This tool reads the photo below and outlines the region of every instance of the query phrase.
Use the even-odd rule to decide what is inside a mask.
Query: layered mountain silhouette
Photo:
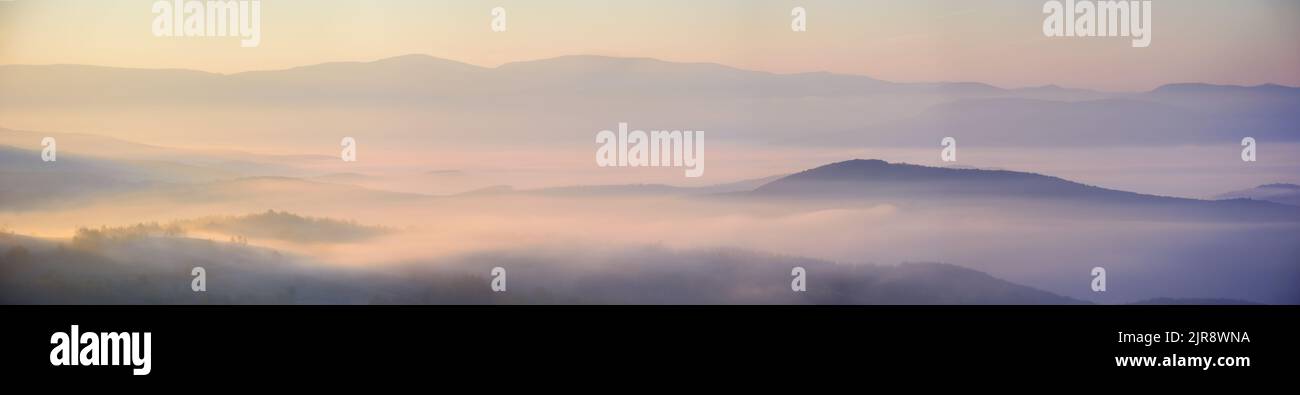
[[[541,294],[511,293],[512,302],[781,303],[1072,303],[1057,295],[1122,303],[1158,297],[1237,299],[1269,303],[1296,303],[1296,234],[1300,210],[1288,197],[1295,185],[1268,185],[1224,195],[1217,201],[1155,196],[1088,185],[1042,174],[975,168],[921,166],[872,160],[838,162],[784,176],[703,187],[659,185],[599,185],[534,189],[478,188],[505,183],[474,172],[428,171],[457,164],[421,164],[406,170],[337,167],[337,136],[358,136],[369,153],[422,154],[455,151],[463,144],[532,149],[534,143],[577,149],[591,146],[592,133],[627,121],[635,128],[692,128],[709,131],[710,147],[811,145],[825,147],[935,148],[941,137],[957,136],[964,146],[1157,146],[1208,145],[1233,149],[1246,134],[1269,144],[1300,142],[1300,89],[1282,86],[1167,85],[1147,92],[1102,92],[1051,86],[1013,89],[972,82],[902,83],[835,73],[774,74],[713,64],[595,56],[569,56],[483,67],[418,54],[367,62],[340,62],[234,74],[71,65],[0,65],[0,118],[22,123],[45,115],[55,130],[94,130],[156,146],[97,136],[0,130],[0,212],[22,221],[93,204],[115,213],[188,211],[187,218],[289,209],[311,216],[352,216],[358,210],[401,224],[420,211],[433,229],[476,219],[445,214],[481,214],[483,228],[507,227],[512,214],[597,218],[591,222],[563,222],[573,229],[512,229],[543,233],[546,241],[590,236],[560,232],[605,226],[602,210],[563,212],[566,197],[597,197],[574,207],[617,207],[628,229],[647,230],[646,243],[672,237],[681,222],[702,228],[709,246],[741,245],[809,256],[832,248],[837,261],[875,261],[875,248],[891,263],[908,259],[958,263],[979,271],[939,264],[890,266],[848,265],[746,252],[629,250],[594,258],[585,250],[550,254],[534,249],[411,262],[412,276],[314,270],[280,264],[316,263],[263,248],[183,238],[153,237],[88,249],[0,234],[5,301],[203,303],[182,287],[161,288],[165,284],[186,284],[184,267],[201,263],[237,275],[248,291],[217,302],[366,303],[502,302],[483,287],[487,265],[511,263],[513,275],[546,283]],[[209,231],[274,231],[268,224],[315,226],[317,222],[275,214],[214,222]],[[363,244],[380,238],[345,227],[329,235],[288,233],[293,240]],[[1115,274],[1112,291],[1098,297],[1086,289],[1088,268],[1104,264]],[[624,197],[685,196],[660,201],[680,211],[641,227],[661,207],[628,205]],[[162,146],[255,147],[257,152],[321,152],[332,155],[282,156],[167,148]],[[797,263],[810,269],[814,286],[805,296],[789,292],[789,268]],[[58,165],[39,161],[39,142],[44,135],[59,138]],[[944,216],[971,213],[970,224],[944,230]],[[400,190],[394,184],[438,184],[436,192]],[[983,273],[1054,292],[1048,295]],[[111,125],[75,126],[98,121],[113,113]],[[869,250],[851,247],[877,235]],[[430,267],[460,268],[459,272],[427,272]],[[591,271],[610,264],[630,263],[615,270]],[[176,255],[197,257],[193,262],[175,262]],[[61,221],[81,221],[74,211]],[[55,279],[45,287],[32,279]]]
[[[78,203],[108,194],[121,193],[158,184],[166,171],[157,171],[161,166],[148,166],[103,159],[63,154],[57,155],[57,162],[42,162],[40,150],[26,150],[0,145],[0,186],[0,202],[4,202],[3,210],[20,210],[44,206],[53,201],[63,201],[67,203]],[[183,166],[174,166],[171,170],[188,169]]]
[[[1244,87],[1191,83],[1167,85],[1147,92],[1100,92],[1052,86],[1010,89],[975,82],[897,83],[864,76],[818,72],[782,74],[740,69],[712,63],[680,63],[651,59],[579,55],[510,63],[495,67],[484,67],[422,55],[408,55],[367,62],[336,62],[278,70],[220,74],[188,70],[148,70],[76,65],[0,65],[0,106],[16,109],[32,107],[118,108],[135,105],[196,108],[265,107],[290,110],[326,105],[373,105],[391,109],[408,108],[413,117],[429,105],[456,106],[460,112],[491,111],[497,118],[516,110],[524,114],[544,101],[547,111],[582,125],[604,125],[608,120],[589,119],[592,105],[639,118],[670,113],[682,121],[712,130],[734,130],[732,138],[792,144],[841,146],[847,144],[930,145],[941,136],[959,135],[985,145],[1037,146],[1050,145],[1152,145],[1221,143],[1240,140],[1243,133],[1269,141],[1300,142],[1295,126],[1300,123],[1300,88],[1272,85]],[[795,114],[820,119],[814,130],[797,130],[781,123]],[[709,114],[690,114],[689,109],[709,108]]]
[[[276,174],[286,167],[250,162],[231,163],[229,170],[218,165],[204,166],[164,161],[111,159],[94,156],[77,155],[69,152],[58,154],[56,162],[41,162],[39,151],[21,149],[0,145],[0,183],[8,187],[0,188],[0,211],[17,211],[74,207],[98,201],[125,199],[136,202],[151,201],[205,203],[255,202],[276,207],[286,207],[311,201],[324,202],[400,202],[413,201],[428,198],[422,195],[371,189],[348,184],[281,176],[248,176],[244,174]]]

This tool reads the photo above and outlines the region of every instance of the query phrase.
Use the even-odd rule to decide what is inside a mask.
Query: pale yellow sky
[[[743,68],[779,72],[827,71],[867,75],[893,81],[980,81],[1010,88],[1051,84],[1109,90],[1143,90],[1171,82],[1201,82],[1251,85],[1271,82],[1300,87],[1300,2],[1285,0],[1155,0],[1152,41],[1149,48],[1131,48],[1129,38],[1047,38],[1042,35],[1042,0],[973,1],[679,0],[438,1],[434,0],[262,0],[261,43],[257,48],[243,48],[236,37],[155,37],[151,32],[153,0],[0,0],[0,64],[42,64],[67,63],[150,68],[186,68],[226,73],[250,70],[283,68],[333,61],[365,61],[418,52],[491,67],[506,62],[575,54],[650,57],[674,61],[715,62]],[[790,9],[800,5],[808,11],[807,32],[790,31]],[[507,10],[507,31],[491,31],[491,9],[499,5]]]

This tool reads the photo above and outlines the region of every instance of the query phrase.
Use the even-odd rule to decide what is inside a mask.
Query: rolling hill
[[[879,160],[852,160],[831,164],[800,172],[763,185],[743,196],[767,198],[874,201],[900,203],[933,203],[937,204],[962,202],[1017,203],[1029,202],[1045,204],[1065,212],[1071,209],[1101,209],[1116,215],[1127,215],[1136,218],[1163,218],[1187,220],[1207,219],[1294,222],[1300,221],[1300,211],[1295,207],[1276,203],[1242,199],[1215,201],[1148,195],[1087,185],[1040,174],[1002,170],[938,167],[890,163]]]

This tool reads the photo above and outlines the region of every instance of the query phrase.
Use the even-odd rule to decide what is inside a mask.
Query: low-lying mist
[[[91,245],[78,243],[58,244],[4,237],[5,251],[0,257],[0,302],[34,304],[86,303],[91,304],[379,304],[480,303],[649,304],[1073,304],[1081,302],[1001,280],[983,273],[946,264],[918,263],[895,266],[845,265],[817,260],[728,249],[676,250],[658,246],[631,248],[586,248],[552,247],[486,251],[370,268],[344,267],[313,264],[306,258],[246,245],[180,237],[137,234]],[[206,292],[191,292],[189,272],[195,265],[205,268]],[[791,292],[791,270],[797,266],[807,270],[807,292]],[[506,268],[502,292],[495,292],[490,286],[493,267]]]
[[[818,261],[808,272],[810,292],[849,292],[823,289],[852,267],[894,268],[903,262],[944,262],[1074,299],[1103,303],[1127,303],[1156,298],[1215,298],[1267,303],[1299,303],[1300,224],[1175,220],[1114,214],[1113,210],[1049,202],[971,201],[960,204],[928,204],[922,201],[882,202],[813,202],[735,198],[729,195],[670,195],[647,197],[613,194],[589,195],[503,192],[449,197],[429,197],[374,203],[367,194],[343,198],[291,192],[293,204],[284,203],[285,194],[254,195],[232,202],[193,204],[154,199],[110,201],[58,213],[49,226],[77,228],[76,218],[115,219],[122,224],[153,221],[185,228],[184,236],[154,232],[125,245],[88,251],[114,262],[121,269],[154,265],[179,265],[165,277],[176,294],[158,299],[170,303],[196,302],[188,289],[188,267],[205,263],[213,280],[221,277],[224,265],[242,269],[277,262],[276,276],[252,275],[222,282],[282,289],[274,282],[326,274],[338,295],[295,296],[294,301],[428,303],[456,302],[727,303],[858,303],[927,303],[920,296],[898,299],[789,299],[790,268],[798,262]],[[524,292],[470,297],[458,294],[422,299],[379,292],[384,286],[459,289],[457,284],[401,280],[411,273],[470,276],[466,292],[485,291],[491,266],[510,269],[512,290],[542,289],[571,299],[535,299]],[[763,297],[733,299],[716,294],[715,273],[691,271],[687,262],[719,250],[734,252],[725,262],[734,270],[762,277]],[[570,284],[590,276],[648,282],[640,296],[593,294],[594,290]],[[48,259],[76,262],[77,238],[54,231],[47,242],[68,246]],[[1109,283],[1105,293],[1091,292],[1091,268],[1106,267]],[[975,298],[951,303],[1020,303]],[[657,287],[676,298],[660,299],[650,296]],[[254,300],[273,303],[283,301],[261,293]],[[214,286],[207,298],[220,298],[226,290]],[[659,277],[626,274],[628,270],[638,273],[660,273]],[[545,275],[531,275],[532,266]]]

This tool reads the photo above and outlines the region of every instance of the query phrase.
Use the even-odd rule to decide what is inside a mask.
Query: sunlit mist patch
[[[238,238],[272,239],[282,241],[302,243],[335,243],[360,241],[390,233],[391,229],[380,227],[361,225],[354,221],[302,216],[285,211],[268,210],[262,213],[239,216],[214,216],[175,222],[178,226],[187,229],[219,233]]]
[[[392,232],[390,228],[362,225],[353,221],[303,216],[284,211],[268,210],[262,213],[236,216],[210,216],[194,219],[178,220],[163,224],[152,222],[119,227],[79,228],[72,240],[73,245],[93,248],[103,244],[152,236],[171,237],[208,236],[218,235],[226,237],[235,242],[246,243],[248,239],[267,240],[295,243],[342,243],[362,241]]]

